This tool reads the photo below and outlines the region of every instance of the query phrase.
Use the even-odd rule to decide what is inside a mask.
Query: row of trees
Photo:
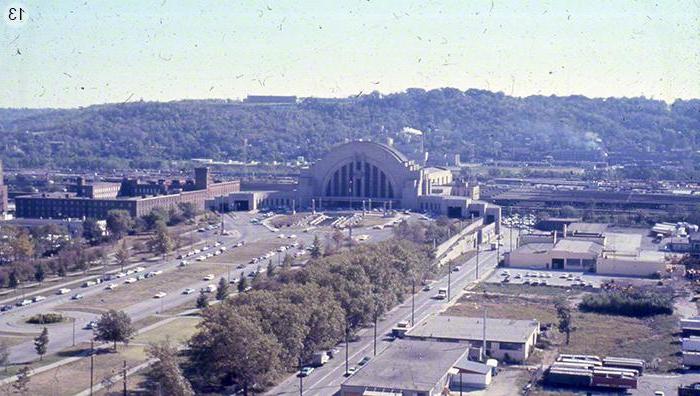
[[[203,319],[196,334],[190,339],[186,372],[197,388],[234,384],[247,389],[254,385],[260,387],[266,386],[277,374],[294,368],[299,358],[306,361],[314,352],[330,348],[343,338],[347,329],[350,333],[369,323],[406,298],[411,289],[412,278],[421,279],[431,270],[429,250],[408,241],[391,240],[370,246],[360,246],[356,249],[329,256],[313,259],[301,270],[278,269],[276,276],[256,279],[253,290],[225,300],[203,311]]]
[[[578,307],[583,311],[634,317],[643,317],[662,314],[669,315],[673,313],[673,301],[671,296],[643,288],[626,288],[628,289],[611,290],[607,290],[597,294],[588,294],[584,296]]]

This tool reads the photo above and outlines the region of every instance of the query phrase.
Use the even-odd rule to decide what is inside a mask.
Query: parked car
[[[38,295],[33,298],[33,302],[37,302],[42,301],[46,299],[46,297],[39,295]]]
[[[12,305],[6,304],[1,307],[0,310],[1,311],[3,312],[8,311],[14,308]]]
[[[359,366],[363,366],[369,362],[370,361],[370,357],[366,356],[362,358],[358,363]]]
[[[355,367],[349,367],[346,373],[345,372],[345,376],[349,377],[350,376],[351,376],[357,372],[357,368]]]
[[[68,288],[62,288],[58,290],[57,294],[60,295],[66,294],[70,292],[72,290]]]
[[[32,301],[28,299],[24,299],[24,300],[19,301],[15,304],[18,306],[26,306],[31,304],[32,302]]]
[[[110,284],[105,288],[108,290],[113,290],[117,288],[118,286],[118,284],[114,283]]]
[[[210,281],[214,279],[216,277],[212,274],[209,274],[204,277],[203,276],[203,280],[208,281]]]
[[[161,291],[161,292],[156,293],[153,297],[157,299],[165,297],[168,294],[166,293]]]
[[[76,294],[71,297],[72,300],[79,300],[83,299],[83,295],[81,294]]]
[[[137,282],[137,279],[132,277],[128,278],[127,278],[124,283],[127,284],[129,284]]]
[[[97,321],[94,320],[89,322],[85,325],[84,329],[88,330],[92,330],[97,329],[98,325]]]

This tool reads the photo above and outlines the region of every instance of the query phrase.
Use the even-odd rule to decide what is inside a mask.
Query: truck
[[[447,298],[447,288],[439,288],[438,291],[437,296],[436,294],[435,299],[442,300]]]
[[[325,351],[321,351],[323,352],[317,352],[312,355],[311,364],[312,366],[319,367],[324,365],[330,358],[327,352]]]
[[[405,320],[398,322],[392,329],[392,336],[396,337],[397,338],[403,338],[404,334],[410,329],[410,322],[406,320]]]

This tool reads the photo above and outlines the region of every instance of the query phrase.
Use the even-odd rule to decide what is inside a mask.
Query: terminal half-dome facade
[[[393,207],[415,207],[416,189],[420,188],[421,176],[420,168],[397,150],[387,145],[364,141],[358,141],[343,144],[333,149],[308,169],[303,171],[299,181],[299,192],[303,195],[302,204],[309,204],[310,199],[333,206],[356,206],[364,201],[366,206],[370,204],[370,200],[378,205],[389,204]]]

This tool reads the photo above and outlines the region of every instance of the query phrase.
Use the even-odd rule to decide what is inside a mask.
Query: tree
[[[174,243],[172,238],[169,234],[167,228],[164,224],[160,224],[156,229],[154,234],[149,241],[149,248],[152,253],[165,256],[173,249]]]
[[[181,211],[184,218],[188,220],[193,219],[196,217],[197,213],[197,209],[195,205],[193,203],[189,202],[184,202],[179,204],[178,205],[178,206]]]
[[[122,273],[124,270],[124,266],[128,261],[130,257],[130,253],[127,245],[125,241],[122,241],[117,248],[115,254],[115,258],[118,265],[120,265]]]
[[[14,257],[14,261],[21,261],[26,260],[34,256],[35,251],[33,242],[30,238],[29,234],[25,232],[21,232],[10,242]]]
[[[129,212],[124,210],[110,210],[107,215],[107,227],[113,240],[119,240],[128,234],[133,231],[134,221]]]
[[[283,267],[288,269],[289,268],[293,265],[294,261],[294,259],[291,255],[285,254],[282,264]]]
[[[40,357],[40,361],[42,361],[45,354],[46,354],[49,342],[48,329],[44,327],[40,335],[34,339],[34,343],[36,352]]]
[[[216,298],[217,300],[221,301],[227,298],[229,294],[229,286],[227,280],[223,277],[221,277],[217,287]]]
[[[196,304],[197,308],[202,309],[206,308],[209,306],[209,302],[207,294],[202,289],[196,301]]]
[[[220,383],[227,379],[243,387],[244,395],[248,394],[249,387],[255,384],[264,384],[274,378],[280,367],[280,346],[269,333],[265,332],[257,322],[251,318],[238,314],[227,304],[222,304],[204,311],[202,321],[199,326],[199,331],[190,339],[188,352],[189,356],[189,367],[194,377],[205,383],[209,382]]]
[[[22,395],[28,394],[28,388],[30,380],[31,370],[29,366],[24,366],[19,370],[17,375],[17,379],[12,385],[16,392]]]
[[[267,267],[266,273],[269,278],[274,277],[275,273],[276,266],[273,264],[272,260],[269,260]]]
[[[98,223],[97,219],[91,218],[87,218],[83,223],[83,231],[82,235],[88,242],[93,243],[100,240],[104,235],[103,230]]]
[[[311,257],[315,259],[321,257],[322,253],[323,254],[320,240],[317,234],[316,236],[315,234],[310,253]]]
[[[557,316],[559,320],[558,326],[558,330],[562,333],[566,334],[566,345],[569,345],[570,339],[570,334],[572,330],[571,313],[570,308],[565,301],[558,301],[555,305],[557,312]]]
[[[238,292],[241,293],[245,292],[245,291],[248,287],[248,281],[246,277],[245,276],[241,276],[240,280],[237,286]]]
[[[103,313],[97,324],[96,335],[97,340],[105,341],[114,343],[114,350],[117,351],[117,342],[128,344],[129,339],[133,336],[135,330],[131,322],[131,318],[123,311],[110,310],[109,312]]]
[[[149,357],[157,360],[150,367],[147,376],[149,379],[148,388],[155,394],[179,396],[186,396],[195,395],[190,383],[185,377],[180,369],[178,362],[178,349],[167,339],[158,343],[151,343],[146,348],[146,352]]]
[[[19,280],[17,276],[17,274],[15,270],[12,270],[9,275],[8,284],[9,287],[13,289],[17,288],[19,284]]]
[[[39,264],[35,266],[35,268],[34,279],[38,282],[43,282],[45,278],[46,273],[45,272],[44,266],[43,264]]]
[[[7,367],[9,363],[9,355],[10,357],[9,345],[6,340],[2,340],[1,342],[0,340],[0,366],[1,364],[4,368],[6,373],[7,371]]]

